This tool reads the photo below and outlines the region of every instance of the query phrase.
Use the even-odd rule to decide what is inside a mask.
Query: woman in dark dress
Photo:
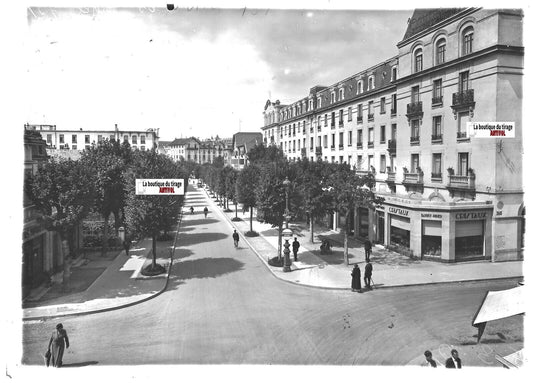
[[[352,287],[352,291],[356,291],[356,289],[359,293],[361,289],[361,279],[360,281],[361,274],[360,267],[359,269],[358,264],[355,264],[351,274],[352,278],[351,287]]]
[[[51,353],[51,365],[55,367],[62,367],[62,361],[65,348],[69,348],[69,341],[66,330],[63,329],[63,325],[60,323],[56,325],[56,330],[53,332],[49,342],[48,349]]]

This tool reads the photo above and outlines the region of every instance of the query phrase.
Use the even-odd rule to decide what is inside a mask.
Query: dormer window
[[[334,91],[332,92],[331,93],[331,103],[335,103],[336,101],[336,95]]]
[[[311,100],[313,99],[309,100],[309,109],[312,110],[313,110],[313,100]]]
[[[318,100],[318,108],[321,108],[322,106],[322,97],[319,97]]]
[[[358,82],[357,88],[357,92],[358,94],[363,93],[363,82],[364,81],[360,80]]]
[[[396,81],[397,79],[397,67],[394,67],[392,68],[391,81]]]
[[[372,74],[370,77],[369,75],[368,82],[368,90],[371,90],[375,88],[374,80],[374,76]]]
[[[340,101],[344,100],[344,88],[341,88],[339,91],[339,100],[342,100]]]

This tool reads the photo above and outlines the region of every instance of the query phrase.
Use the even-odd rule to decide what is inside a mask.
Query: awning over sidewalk
[[[511,289],[500,291],[488,291],[482,303],[472,321],[472,325],[478,328],[478,343],[480,340],[487,322],[525,313],[525,286],[519,286]]]

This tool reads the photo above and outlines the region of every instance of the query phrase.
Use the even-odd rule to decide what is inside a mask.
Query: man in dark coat
[[[234,230],[234,232],[232,236],[234,241],[234,245],[236,249],[238,246],[239,240],[239,236],[236,230]]]
[[[300,244],[297,239],[296,236],[292,245],[294,257],[294,261],[297,261],[297,254],[299,250]]]
[[[361,290],[361,282],[360,278],[361,274],[360,267],[359,269],[358,264],[355,264],[353,269],[351,273],[352,278],[351,285],[352,291],[356,291],[360,292]]]
[[[451,352],[451,357],[446,360],[445,365],[446,368],[456,368],[461,369],[462,365],[461,360],[458,355],[458,351],[456,349],[452,349]]]
[[[364,277],[365,286],[370,289],[372,287],[370,286],[371,280],[373,267],[369,260],[366,261],[366,263]]]
[[[367,239],[364,244],[365,252],[365,261],[368,262],[370,261],[370,257],[372,250],[372,246],[371,242]]]

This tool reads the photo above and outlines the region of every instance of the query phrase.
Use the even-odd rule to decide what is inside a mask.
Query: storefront
[[[436,257],[440,258],[442,251],[442,221],[426,220],[422,220],[422,256],[427,258],[430,257]]]
[[[454,214],[455,221],[455,257],[457,261],[472,259],[484,258],[485,252],[485,229],[487,213],[483,212],[469,211],[471,212],[458,212]]]

